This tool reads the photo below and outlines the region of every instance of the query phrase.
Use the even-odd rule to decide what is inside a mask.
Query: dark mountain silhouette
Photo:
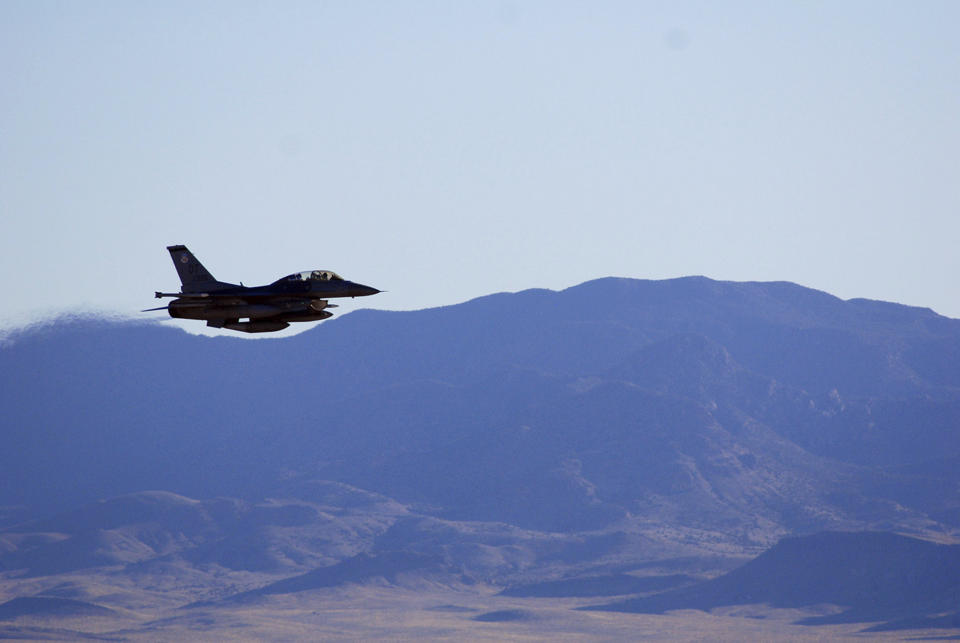
[[[648,593],[667,590],[682,585],[695,583],[696,579],[685,574],[680,574],[649,576],[637,576],[620,573],[601,576],[582,577],[512,586],[502,591],[500,595],[522,597],[574,597],[609,596]]]
[[[739,568],[713,580],[648,597],[628,600],[602,606],[596,609],[642,613],[662,613],[669,610],[686,609],[708,610],[718,606],[762,603],[785,608],[829,604],[846,607],[841,613],[800,621],[809,625],[850,622],[891,621],[885,628],[908,627],[953,627],[960,615],[960,545],[941,545],[888,533],[861,532],[857,533],[825,532],[811,536],[785,539],[760,556]]]
[[[40,596],[15,598],[0,605],[0,620],[12,620],[25,615],[50,617],[55,616],[116,616],[115,610],[87,602],[67,598]]]
[[[363,583],[379,580],[394,584],[402,582],[403,575],[415,573],[418,578],[428,575],[446,580],[455,580],[460,576],[457,570],[449,565],[440,557],[408,552],[386,552],[372,554],[360,554],[333,565],[321,568],[230,597],[226,600],[243,601],[270,594],[286,594],[339,586],[351,583]]]
[[[528,610],[516,609],[511,609],[507,610],[498,610],[477,615],[473,617],[473,620],[481,622],[492,622],[496,623],[518,621],[534,621],[538,618],[536,614]]]

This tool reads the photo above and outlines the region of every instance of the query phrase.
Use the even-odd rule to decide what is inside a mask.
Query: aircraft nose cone
[[[356,288],[358,292],[358,296],[365,296],[377,294],[381,292],[381,291],[375,288],[357,283]]]

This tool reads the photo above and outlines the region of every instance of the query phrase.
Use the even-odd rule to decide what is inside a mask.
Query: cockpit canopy
[[[326,270],[313,270],[311,271],[305,271],[294,273],[283,278],[277,281],[283,282],[292,281],[343,281],[343,278],[332,271]]]

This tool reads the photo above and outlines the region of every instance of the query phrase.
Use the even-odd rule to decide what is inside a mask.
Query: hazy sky
[[[558,289],[608,275],[655,279],[697,274],[728,280],[789,280],[846,298],[867,297],[929,307],[960,318],[960,2],[676,2],[92,2],[1,1],[0,16],[0,327],[60,311],[93,309],[132,314],[158,303],[151,294],[180,287],[165,245],[186,243],[218,279],[257,285],[298,270],[324,268],[391,292],[345,304],[340,313],[360,307],[411,309],[450,304],[493,292],[539,287]]]

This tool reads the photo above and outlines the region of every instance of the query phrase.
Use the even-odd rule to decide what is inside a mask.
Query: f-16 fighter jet
[[[326,309],[337,307],[327,302],[329,298],[366,296],[380,293],[378,289],[346,280],[330,270],[316,270],[293,273],[268,285],[252,287],[217,281],[183,244],[168,247],[182,284],[180,293],[155,292],[155,298],[174,297],[169,305],[148,310],[168,310],[170,316],[176,318],[206,320],[208,326],[252,333],[279,331],[288,327],[290,322],[302,322],[323,320],[333,315]]]

